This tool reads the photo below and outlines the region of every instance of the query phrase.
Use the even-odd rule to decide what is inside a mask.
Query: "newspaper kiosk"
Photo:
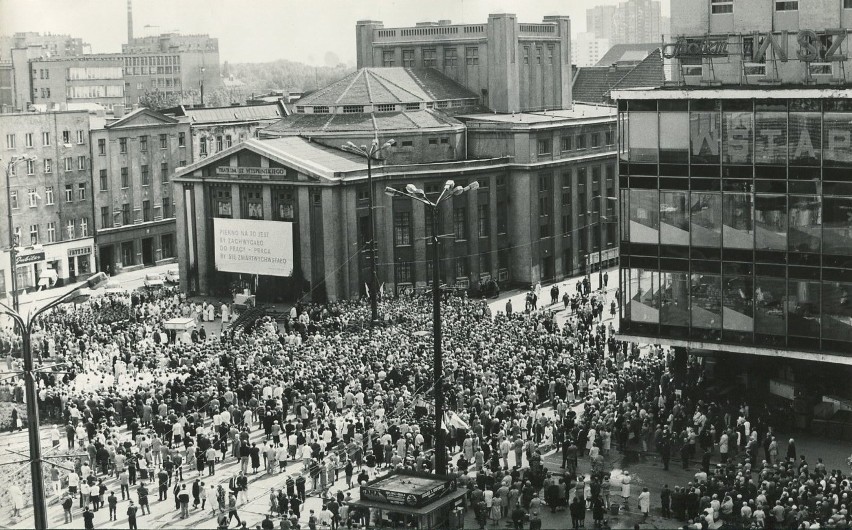
[[[442,478],[431,474],[398,471],[360,486],[360,499],[353,502],[354,506],[370,510],[370,526],[376,528],[409,528],[423,530],[454,528],[460,528],[456,513],[456,508],[463,506],[466,489],[457,489],[455,480]]]

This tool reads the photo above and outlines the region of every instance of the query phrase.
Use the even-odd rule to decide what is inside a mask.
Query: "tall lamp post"
[[[32,313],[26,319],[17,311],[0,302],[0,313],[8,315],[16,324],[21,333],[27,417],[32,489],[33,493],[34,527],[40,530],[49,528],[44,492],[44,485],[39,425],[38,392],[36,378],[36,371],[33,366],[32,337],[33,327],[40,315],[62,303],[79,300],[88,297],[87,289],[96,289],[103,286],[108,278],[105,273],[99,272],[75,288]]]
[[[603,290],[603,271],[602,252],[604,241],[604,223],[600,221],[605,221],[609,222],[608,218],[599,213],[599,218],[598,222],[600,235],[598,258],[599,274],[599,289]],[[593,201],[597,199],[605,199],[608,201],[612,201],[617,203],[618,199],[615,197],[596,195],[592,197]],[[589,268],[589,276],[591,273],[591,265]]]
[[[474,181],[464,187],[455,185],[454,181],[447,180],[439,197],[435,201],[430,201],[423,190],[412,184],[408,184],[403,192],[390,187],[385,187],[385,193],[391,197],[398,196],[407,197],[422,203],[431,210],[433,251],[432,258],[433,332],[434,364],[433,368],[435,405],[434,411],[435,431],[435,474],[440,475],[447,475],[447,457],[445,436],[441,426],[444,414],[443,375],[440,299],[440,257],[438,245],[438,206],[452,197],[461,195],[467,191],[479,189],[478,181]]]
[[[13,225],[13,221],[11,197],[11,174],[15,166],[23,162],[33,161],[37,158],[33,155],[28,155],[20,156],[14,155],[9,159],[5,169],[5,180],[7,204],[7,217],[9,236],[10,269],[12,290],[13,310],[19,311],[19,302],[17,280],[17,246],[19,243],[16,239]]]
[[[391,139],[380,146],[377,137],[372,142],[369,147],[365,145],[358,146],[350,141],[342,145],[341,149],[354,154],[365,157],[367,162],[367,171],[369,194],[369,223],[370,227],[369,236],[371,273],[370,271],[369,291],[371,310],[371,320],[374,325],[378,320],[377,298],[378,294],[378,280],[377,275],[375,231],[374,208],[374,193],[372,177],[372,161],[377,154],[386,149],[395,145],[395,140]]]

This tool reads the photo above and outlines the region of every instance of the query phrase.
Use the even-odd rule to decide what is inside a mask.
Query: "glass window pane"
[[[691,164],[719,164],[720,148],[720,113],[716,111],[705,112],[690,112],[690,126]]]
[[[778,278],[757,277],[755,281],[755,326],[758,333],[772,335],[786,335],[786,314],[784,302],[786,291],[785,280]]]
[[[659,244],[659,207],[658,192],[655,190],[636,190],[634,189],[630,191],[630,242],[635,243],[640,243]]]
[[[754,331],[752,277],[748,276],[726,276],[724,280],[723,299],[723,325],[726,330],[749,332]]]
[[[794,252],[820,253],[821,247],[822,208],[819,197],[814,195],[802,196],[790,195],[789,200],[789,251]]]
[[[690,200],[690,229],[692,240],[692,245],[707,247],[721,247],[722,220],[721,193],[702,193],[692,192]]]
[[[721,276],[710,274],[691,274],[691,321],[693,327],[708,329],[721,329],[722,320],[721,315]]]
[[[664,163],[688,163],[689,149],[689,129],[690,127],[689,116],[686,112],[660,112],[660,161]]]
[[[628,142],[629,134],[628,115],[625,111],[619,114],[620,125],[621,127],[619,142],[619,154],[620,160],[626,162],[628,159]]]
[[[689,223],[687,209],[687,192],[660,192],[660,230],[661,240],[663,244],[689,246]]]
[[[852,297],[852,283],[832,282],[825,282],[822,291],[822,323],[822,336],[826,339],[847,341],[852,342]]]
[[[630,162],[635,163],[657,163],[658,141],[658,114],[655,112],[629,112],[629,154]]]
[[[787,112],[762,111],[755,114],[755,164],[785,165],[787,160]]]
[[[770,195],[756,194],[755,199],[755,214],[756,248],[759,249],[783,251],[787,249],[787,200],[785,195]]]
[[[788,283],[787,311],[788,319],[788,335],[803,337],[818,337],[820,330],[820,283],[806,280],[795,280],[791,279]]]
[[[821,156],[821,114],[817,112],[790,112],[789,117],[789,151],[790,165],[799,166],[819,166]]]
[[[619,220],[621,224],[621,232],[620,237],[622,241],[629,241],[629,224],[630,220],[629,209],[629,190],[623,188],[620,192],[621,201],[619,206],[620,210]]]
[[[852,198],[846,197],[824,197],[824,226],[823,230],[824,246],[823,252],[827,254],[852,255]]]
[[[824,112],[824,139],[823,143],[824,155],[824,165],[835,167],[852,167],[852,112]]]
[[[630,294],[628,314],[631,321],[639,323],[645,323],[652,324],[659,323],[659,274],[655,271],[640,269],[630,269],[630,281],[629,288]]]
[[[728,164],[748,165],[753,162],[752,151],[753,113],[736,111],[736,112],[723,112],[723,123],[724,127],[723,136],[723,163]]]
[[[751,195],[743,193],[725,193],[723,197],[723,245],[727,248],[734,248],[749,249],[753,248],[754,243]]]
[[[687,273],[675,272],[660,272],[660,323],[664,325],[687,327],[689,326],[689,286]]]

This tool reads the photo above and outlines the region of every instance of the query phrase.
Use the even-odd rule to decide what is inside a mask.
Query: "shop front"
[[[421,530],[456,528],[463,528],[463,507],[466,490],[457,488],[456,481],[424,473],[396,472],[372,481],[360,487],[360,498],[352,503],[354,509],[369,510],[370,526],[380,528],[409,528]]]

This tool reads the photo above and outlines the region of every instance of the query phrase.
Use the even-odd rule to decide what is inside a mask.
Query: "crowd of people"
[[[155,490],[161,503],[173,501],[181,519],[208,508],[222,528],[245,523],[239,509],[266,492],[248,490],[254,476],[280,475],[261,527],[298,528],[307,495],[323,496],[323,510],[307,517],[308,525],[369,522],[372,513],[353,507],[345,490],[388,469],[432,470],[434,425],[429,412],[432,384],[431,299],[416,294],[382,302],[383,326],[371,328],[369,304],[358,300],[321,304],[300,304],[279,321],[266,316],[231,329],[209,323],[213,313],[232,319],[229,308],[191,301],[175,290],[101,296],[83,305],[57,308],[39,321],[39,352],[62,368],[38,372],[41,415],[55,422],[51,442],[86,453],[68,466],[50,467],[49,490],[60,496],[66,522],[82,515],[87,526],[123,515],[132,529],[149,512]],[[629,472],[613,477],[605,465],[611,450],[620,449],[626,460],[658,451],[666,467],[676,450],[688,467],[700,454],[702,470],[694,482],[669,492],[670,515],[700,526],[709,519],[771,525],[783,511],[778,529],[791,521],[824,524],[843,521],[850,491],[849,480],[838,471],[829,473],[794,456],[795,463],[778,459],[763,411],[703,400],[700,368],[674,365],[670,352],[657,347],[641,356],[638,346],[615,340],[612,325],[602,322],[608,297],[581,281],[570,294],[551,290],[551,301],[562,307],[539,307],[537,288],[531,291],[524,311],[491,312],[485,301],[447,295],[442,305],[445,386],[448,412],[445,418],[452,474],[470,489],[468,501],[481,525],[509,520],[517,527],[540,527],[542,511],[567,509],[576,528],[590,510],[595,523],[602,526],[614,495],[626,505],[633,496],[646,516],[651,507],[647,490],[633,495]],[[198,328],[180,333],[164,329],[164,322],[176,316],[196,319]],[[562,468],[548,469],[541,456],[552,448],[561,454]],[[758,445],[766,446],[765,462],[755,462]],[[723,465],[708,468],[716,449]],[[553,308],[569,313],[560,326]],[[12,379],[6,391],[21,385]]]

